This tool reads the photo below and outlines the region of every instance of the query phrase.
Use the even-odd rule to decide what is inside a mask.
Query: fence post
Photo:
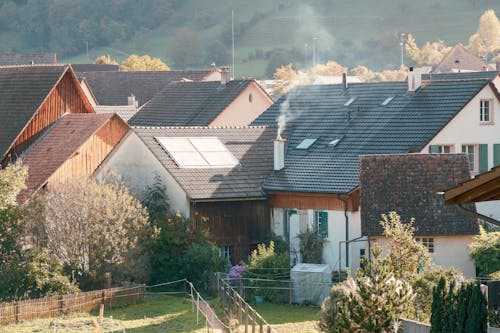
[[[243,321],[243,306],[241,297],[237,297],[237,298],[239,302],[239,306],[238,304],[239,310],[239,324],[241,325]]]
[[[248,322],[249,318],[248,303],[245,303],[245,333],[248,333]]]
[[[263,327],[264,328],[263,320],[261,318],[259,322],[260,322],[260,324],[259,333],[264,333]]]
[[[289,285],[289,304],[292,304],[293,296],[293,282],[294,281],[290,280]]]
[[[255,319],[256,315],[255,312],[253,312],[252,317],[252,333],[255,333],[255,323],[256,317]]]
[[[267,333],[271,333],[271,328],[268,324],[267,329]]]
[[[64,299],[63,295],[61,295],[58,297],[59,305],[59,314],[62,315],[63,313],[64,303],[63,305]]]
[[[199,324],[199,297],[200,297],[199,293],[197,293],[197,324]]]
[[[14,302],[15,316],[15,320],[17,324],[19,321],[19,302],[17,301]]]

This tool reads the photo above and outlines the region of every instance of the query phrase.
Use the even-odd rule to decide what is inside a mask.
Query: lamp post
[[[317,40],[320,38],[313,36],[312,40],[313,42],[312,48],[313,54],[313,68],[316,64],[316,57],[315,46],[316,40]]]
[[[401,33],[400,36],[400,46],[401,66],[405,65],[404,64],[404,49],[405,33]]]

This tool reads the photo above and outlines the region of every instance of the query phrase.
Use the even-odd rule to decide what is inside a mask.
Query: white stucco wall
[[[110,172],[118,173],[122,178],[125,184],[130,189],[132,193],[141,198],[147,187],[153,184],[155,176],[158,175],[166,187],[172,210],[181,212],[185,216],[189,216],[189,199],[184,191],[170,174],[166,170],[147,147],[133,131],[129,131],[127,135],[102,164],[97,172],[97,177],[103,177]]]
[[[469,235],[459,236],[427,236],[434,238],[434,253],[432,253],[432,261],[437,265],[449,268],[455,268],[461,272],[467,278],[475,277],[475,266],[469,256],[469,245],[472,241],[473,236]],[[376,244],[384,248],[387,243],[385,238],[371,238],[371,247],[375,246]]]
[[[429,145],[453,145],[455,153],[461,153],[462,145],[475,144],[488,144],[488,169],[492,169],[494,160],[493,148],[493,144],[500,144],[500,104],[491,87],[486,85],[464,108],[461,112],[449,122],[423,149],[420,153],[429,153]],[[479,107],[481,99],[490,99],[493,103],[493,124],[480,124]],[[500,201],[492,201],[494,202],[480,203],[476,205],[478,212],[487,216],[500,219]],[[500,83],[500,79],[495,79],[496,82]],[[472,175],[478,174],[473,172]]]
[[[323,251],[323,263],[327,264],[334,270],[338,270],[340,262],[342,271],[346,270],[346,251],[345,253],[346,228],[344,211],[327,211],[328,215],[328,236],[325,240]],[[299,241],[296,234],[314,226],[314,210],[297,210],[297,214],[293,214],[290,219],[290,233],[289,237],[290,245],[290,251],[292,258],[299,252]],[[348,265],[351,272],[355,272],[359,267],[360,255],[360,249],[367,249],[367,241],[361,241],[359,242],[351,242],[348,247],[349,249],[349,261]],[[361,229],[360,216],[359,212],[347,213],[349,224],[349,240],[356,238],[361,236]],[[273,208],[272,213],[272,229],[275,234],[279,236],[283,236],[284,229],[283,220],[283,208]],[[339,254],[339,244],[343,242],[341,246],[341,254]],[[301,261],[300,254],[297,258],[300,263]]]
[[[243,91],[240,94],[228,107],[213,120],[210,126],[247,126],[261,114],[271,106],[273,102],[254,81]],[[249,96],[252,95],[252,100],[250,103]]]

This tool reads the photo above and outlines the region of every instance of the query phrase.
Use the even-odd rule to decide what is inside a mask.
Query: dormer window
[[[480,123],[492,123],[492,105],[491,100],[481,100],[480,103]]]
[[[394,98],[396,96],[391,96],[387,98],[382,102],[382,104],[380,105],[384,106],[388,105]]]
[[[304,139],[300,144],[296,146],[296,149],[309,149],[317,140],[317,138],[307,138],[309,139]]]

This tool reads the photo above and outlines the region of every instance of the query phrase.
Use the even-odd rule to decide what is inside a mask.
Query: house
[[[57,58],[56,53],[46,53],[42,52],[28,53],[20,53],[4,52],[0,52],[0,66],[26,65],[54,64],[57,64]]]
[[[26,182],[27,188],[21,192],[18,198],[18,202],[24,202],[42,188],[49,188],[55,183],[63,183],[75,177],[90,177],[102,162],[126,134],[129,130],[128,125],[117,115],[112,113],[102,114],[90,113],[86,114],[66,114],[57,120],[53,126],[36,141],[34,145],[25,151],[20,157],[24,165],[28,167],[28,176]]]
[[[4,164],[14,160],[33,143],[58,119],[64,114],[89,113],[95,113],[81,88],[75,75],[69,66],[49,65],[34,66],[14,66],[0,67],[0,127],[0,162]]]
[[[169,127],[142,126],[133,128],[100,167],[98,174],[103,176],[111,171],[120,175],[132,192],[141,197],[149,186],[153,185],[157,176],[165,186],[172,210],[177,211],[188,217],[201,216],[208,218],[208,227],[212,233],[222,253],[235,263],[247,258],[250,251],[270,234],[270,213],[267,198],[261,190],[261,185],[272,170],[273,139],[276,135],[276,129],[264,127]]]
[[[354,272],[359,265],[360,254],[367,251],[368,243],[362,241],[360,206],[359,171],[359,159],[361,155],[374,154],[441,153],[466,153],[470,159],[473,172],[493,167],[497,162],[495,146],[500,143],[500,130],[498,122],[500,109],[498,92],[491,78],[427,80],[422,81],[418,71],[410,69],[408,82],[357,83],[334,85],[299,86],[281,98],[255,121],[253,125],[278,125],[279,136],[275,142],[275,163],[273,172],[263,185],[272,209],[272,231],[290,240],[292,252],[301,260],[297,235],[309,227],[321,234],[326,240],[323,251],[323,261],[337,270],[343,270],[348,266]]]
[[[382,214],[386,214],[391,211],[396,211],[401,217],[403,222],[407,222],[414,217],[415,237],[427,247],[435,264],[449,268],[455,267],[467,277],[475,277],[475,267],[469,255],[469,245],[473,240],[473,236],[479,233],[478,219],[471,216],[457,207],[446,203],[441,192],[444,189],[470,179],[469,161],[465,154],[395,154],[393,155],[366,155],[361,157],[360,164],[360,182],[361,230],[363,236],[368,238],[368,251],[375,246],[383,246],[386,242],[380,222]],[[468,209],[475,212],[475,205],[468,205]]]
[[[137,71],[131,72],[109,71],[99,71],[77,72],[78,78],[86,81],[96,99],[98,105],[111,105],[115,106],[128,104],[128,98],[132,95],[136,96],[138,103],[138,107],[142,107],[147,102],[167,84],[176,81],[188,80],[191,81],[221,81],[221,72],[215,68],[207,70],[200,70],[154,71]]]
[[[471,72],[492,71],[495,69],[492,68],[485,62],[478,57],[474,55],[469,51],[460,43],[458,43],[447,53],[439,63],[434,66],[432,73],[439,73],[462,72]]]
[[[174,82],[167,85],[146,105],[130,119],[129,123],[133,126],[245,126],[249,124],[273,104],[273,100],[254,79],[202,82]]]

